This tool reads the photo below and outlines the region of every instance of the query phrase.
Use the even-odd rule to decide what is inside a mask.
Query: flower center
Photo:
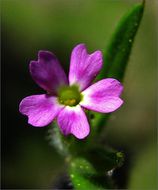
[[[69,106],[76,106],[81,101],[82,97],[82,95],[81,95],[77,86],[63,86],[59,88],[58,93],[58,100],[60,104],[63,104]]]

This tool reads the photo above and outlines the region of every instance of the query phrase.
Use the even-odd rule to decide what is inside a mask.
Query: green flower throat
[[[67,106],[75,106],[82,100],[82,96],[80,92],[79,93],[79,88],[76,86],[63,86],[59,88],[58,93],[58,99],[59,103]]]

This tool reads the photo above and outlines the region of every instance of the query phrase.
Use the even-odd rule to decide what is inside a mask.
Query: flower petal
[[[123,103],[123,99],[122,101],[119,97],[123,89],[123,87],[120,82],[114,79],[110,78],[106,79],[104,79],[92,85],[84,91],[82,92],[83,98],[82,102],[80,102],[80,105],[88,109],[99,112],[106,113],[112,112],[119,108]]]
[[[20,104],[19,109],[19,110],[23,115],[27,115],[28,117],[28,123],[36,127],[42,127],[47,125],[56,117],[59,112],[63,107],[57,103],[57,98],[43,94],[41,95],[37,95],[29,96],[23,99]]]
[[[56,91],[59,86],[64,84],[68,84],[67,78],[65,73],[60,64],[58,60],[54,54],[48,51],[39,51],[38,54],[38,61],[31,61],[30,64],[30,72],[33,78],[37,84],[45,90],[53,94],[56,94]]]
[[[81,91],[88,87],[90,84],[98,74],[102,66],[102,62],[103,62],[102,58],[102,54],[101,51],[95,51],[94,53],[90,54],[88,54],[86,48],[84,44],[78,44],[73,50],[71,56],[71,61],[69,75],[69,81],[70,85],[77,83],[79,86]]]
[[[83,139],[84,138],[89,134],[90,130],[88,121],[86,116],[84,112],[80,106],[79,105],[75,107],[72,107],[66,106],[59,114],[57,118],[57,121],[59,126],[61,130],[64,135],[72,134],[79,139]]]

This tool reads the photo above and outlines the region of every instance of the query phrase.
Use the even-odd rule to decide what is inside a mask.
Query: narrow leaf
[[[89,149],[85,155],[86,159],[93,165],[94,165],[96,170],[100,173],[104,173],[114,169],[118,167],[122,166],[122,165],[124,161],[124,154],[113,149],[108,147],[104,148],[103,148],[99,146],[94,146],[90,149]],[[93,156],[94,155],[96,156]]]
[[[134,6],[120,21],[112,37],[104,55],[104,65],[102,70],[98,78],[99,79],[103,78],[112,77],[122,81],[128,61],[136,34],[139,27],[140,23],[143,13],[144,7],[144,3],[142,3]]]
[[[71,164],[69,170],[70,177],[74,187],[74,189],[78,190],[82,190],[84,189],[89,190],[93,189],[98,190],[107,189],[111,188],[111,185],[109,185],[109,180],[110,179],[106,178],[105,174],[101,176],[99,173],[97,173],[93,166],[85,159],[83,158],[78,158],[71,161]]]
[[[97,80],[110,77],[117,79],[122,82],[125,72],[125,71],[129,58],[135,37],[140,24],[141,19],[143,14],[144,6],[144,0],[143,3],[135,5],[120,21],[111,39],[104,55],[104,63],[103,68],[100,74],[97,78]],[[109,114],[103,115],[94,113],[94,118],[91,126],[96,128],[97,133],[100,133],[104,127],[103,126],[109,117],[108,118]]]

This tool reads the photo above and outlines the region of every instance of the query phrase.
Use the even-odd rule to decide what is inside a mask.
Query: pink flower
[[[46,94],[36,95],[29,96],[23,99],[20,104],[19,109],[21,113],[28,116],[28,123],[36,127],[42,127],[47,125],[53,121],[56,118],[61,131],[65,135],[72,134],[79,139],[83,139],[88,135],[90,131],[90,127],[85,113],[84,112],[84,108],[98,112],[105,113],[113,112],[121,106],[123,102],[119,97],[123,89],[123,87],[120,82],[114,79],[110,78],[104,79],[97,82],[91,85],[92,82],[101,69],[103,62],[102,55],[101,51],[96,51],[92,54],[88,54],[86,48],[84,44],[78,44],[73,50],[71,56],[69,75],[68,79],[58,60],[54,54],[48,51],[39,51],[38,56],[38,61],[30,61],[30,72],[33,78],[38,85],[42,88],[48,92]]]

